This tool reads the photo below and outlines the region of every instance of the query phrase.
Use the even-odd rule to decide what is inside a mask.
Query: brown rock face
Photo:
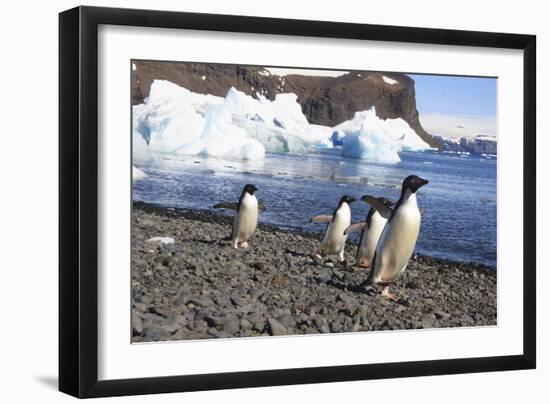
[[[142,103],[149,93],[153,80],[168,80],[193,92],[224,96],[231,86],[255,98],[258,93],[272,100],[277,93],[295,93],[305,115],[310,123],[329,126],[334,126],[353,117],[355,112],[375,107],[377,116],[382,119],[402,117],[415,131],[418,135],[432,147],[441,147],[440,142],[422,128],[416,107],[414,80],[404,74],[361,71],[352,71],[340,77],[333,77],[290,75],[283,77],[269,74],[263,67],[220,64],[141,61],[134,61],[136,68],[133,72],[132,89],[132,99],[134,104]],[[394,84],[388,84],[383,79],[383,75],[398,82]]]

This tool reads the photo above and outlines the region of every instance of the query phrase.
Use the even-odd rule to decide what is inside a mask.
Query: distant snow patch
[[[271,75],[284,76],[292,75],[313,76],[336,77],[342,76],[349,73],[349,71],[323,70],[300,69],[298,68],[274,68],[270,67],[265,69],[271,73]]]
[[[135,64],[136,63],[132,63],[132,69],[134,72],[137,68]]]
[[[155,236],[145,241],[147,242],[165,244],[174,244],[175,242],[174,238],[170,237],[165,237]]]
[[[470,138],[474,138],[480,135],[488,136],[496,139],[497,135],[497,126],[496,117],[490,116],[471,116],[449,115],[433,113],[431,114],[421,114],[419,118],[423,128],[431,134],[441,136],[447,138],[460,138],[465,137]]]
[[[206,80],[206,76],[204,74],[201,78],[201,80],[204,80],[202,81]]]
[[[386,76],[382,76],[383,79],[385,83],[390,84],[388,85],[393,85],[398,83],[398,81],[390,78]]]

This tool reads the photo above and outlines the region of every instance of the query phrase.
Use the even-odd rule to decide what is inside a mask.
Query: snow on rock
[[[134,181],[143,179],[147,177],[147,173],[146,175],[143,171],[138,168],[134,166],[132,168],[132,178]]]
[[[174,244],[175,242],[174,238],[170,237],[166,237],[156,236],[157,237],[153,237],[146,240],[146,242],[154,243],[167,244]]]
[[[420,151],[429,150],[430,146],[420,138],[412,128],[402,118],[382,120],[376,116],[375,108],[373,107],[367,111],[356,112],[353,118],[334,127],[333,138],[343,139],[342,155],[349,157],[358,158],[377,162],[394,163],[400,162],[399,151]]]
[[[391,85],[397,84],[398,82],[397,80],[390,78],[386,76],[382,76],[383,81],[388,84]]]

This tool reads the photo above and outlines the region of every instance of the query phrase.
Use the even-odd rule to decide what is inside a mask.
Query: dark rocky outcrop
[[[249,95],[261,94],[272,100],[277,93],[295,93],[305,115],[310,123],[329,126],[334,126],[353,117],[355,111],[366,110],[374,106],[379,117],[383,119],[401,117],[415,130],[418,135],[432,147],[441,147],[440,142],[425,131],[421,125],[416,107],[414,80],[404,74],[361,71],[352,71],[340,77],[289,75],[283,77],[271,74],[261,67],[219,64],[163,62],[150,61],[134,61],[136,68],[133,72],[132,91],[133,104],[141,103],[148,96],[153,79],[167,80],[184,87],[194,92],[225,96],[229,88],[233,87]],[[385,83],[383,75],[398,82],[393,84]]]

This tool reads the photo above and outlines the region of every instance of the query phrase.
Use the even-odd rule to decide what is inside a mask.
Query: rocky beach
[[[491,326],[497,323],[497,277],[495,269],[478,264],[453,262],[424,256],[415,256],[400,279],[390,290],[398,296],[394,301],[381,295],[378,287],[359,287],[367,276],[367,271],[353,265],[356,246],[348,241],[345,264],[338,263],[335,257],[316,258],[310,255],[321,235],[295,230],[282,229],[260,224],[248,248],[235,250],[230,245],[232,217],[208,211],[166,209],[135,201],[132,221],[132,341],[137,342],[305,334],[453,327]],[[156,237],[165,237],[169,239],[150,241]]]

